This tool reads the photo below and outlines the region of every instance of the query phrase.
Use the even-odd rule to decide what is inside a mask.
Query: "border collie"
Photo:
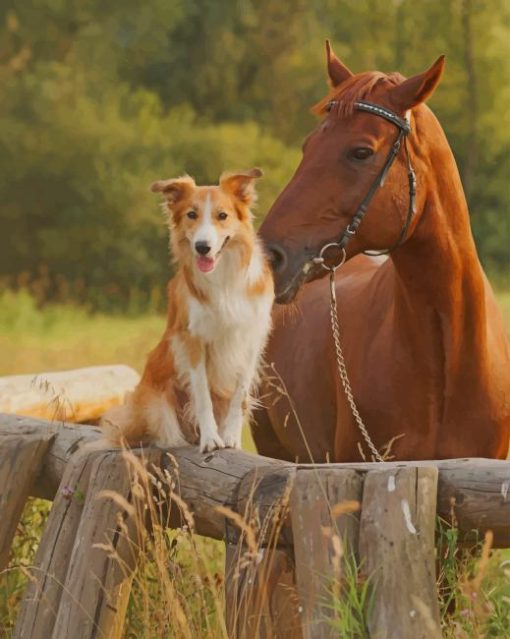
[[[140,384],[127,396],[123,405],[108,411],[101,422],[110,443],[135,445],[145,441],[166,447],[177,447],[198,439],[202,452],[224,447],[240,448],[242,425],[250,410],[251,397],[263,351],[271,326],[271,311],[274,295],[271,271],[253,227],[250,209],[256,198],[254,182],[263,174],[258,168],[244,172],[222,174],[218,186],[197,186],[190,176],[154,182],[150,190],[162,194],[169,221],[172,253],[177,265],[177,273],[168,286],[168,322],[161,341],[149,355]]]

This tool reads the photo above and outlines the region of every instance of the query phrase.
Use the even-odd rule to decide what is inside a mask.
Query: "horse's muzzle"
[[[268,243],[264,246],[269,259],[273,274],[275,289],[275,299],[277,303],[284,304],[291,302],[295,296],[301,284],[300,267],[294,268],[294,264],[289,264],[289,259],[285,249],[278,244],[274,243]]]
[[[272,243],[267,243],[265,247],[272,269],[274,279],[275,291],[275,301],[280,304],[287,304],[292,302],[300,288],[310,277],[313,271],[323,271],[320,267],[316,268],[307,254],[293,256],[288,254],[280,244]],[[319,276],[323,273],[317,273]]]
[[[279,245],[275,244],[267,244],[266,249],[270,262],[273,273],[276,275],[285,271],[288,261],[286,253]]]

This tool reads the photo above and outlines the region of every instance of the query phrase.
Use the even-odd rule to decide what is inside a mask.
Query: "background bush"
[[[492,272],[508,274],[510,235],[508,184],[510,171],[510,84],[503,79],[510,77],[510,4],[504,0],[327,0],[250,1],[152,0],[148,3],[89,0],[3,0],[0,17],[0,275],[10,288],[30,285],[39,303],[70,298],[101,310],[137,310],[160,303],[162,286],[169,274],[166,229],[156,199],[147,189],[152,180],[190,173],[200,182],[216,181],[222,170],[260,165],[265,171],[258,211],[263,216],[299,161],[301,141],[315,122],[307,109],[325,93],[324,38],[331,37],[340,56],[356,71],[368,69],[399,70],[408,75],[426,68],[441,52],[447,53],[447,73],[432,103],[454,148],[468,196],[481,257]]]

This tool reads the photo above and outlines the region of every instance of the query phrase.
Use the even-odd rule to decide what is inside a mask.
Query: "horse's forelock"
[[[344,117],[352,114],[355,108],[355,103],[361,100],[367,100],[370,96],[376,87],[382,84],[387,84],[392,87],[400,84],[405,78],[400,74],[396,72],[388,74],[376,71],[374,72],[367,72],[355,75],[345,81],[338,87],[333,87],[329,93],[318,103],[312,109],[313,113],[320,116],[324,114],[327,110],[327,106],[331,101],[335,101],[335,111],[339,117]]]

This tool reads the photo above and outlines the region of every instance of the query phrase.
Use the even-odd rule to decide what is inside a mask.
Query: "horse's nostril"
[[[271,265],[272,268],[275,273],[283,271],[287,263],[287,258],[285,252],[277,245],[268,245],[267,250]]]

